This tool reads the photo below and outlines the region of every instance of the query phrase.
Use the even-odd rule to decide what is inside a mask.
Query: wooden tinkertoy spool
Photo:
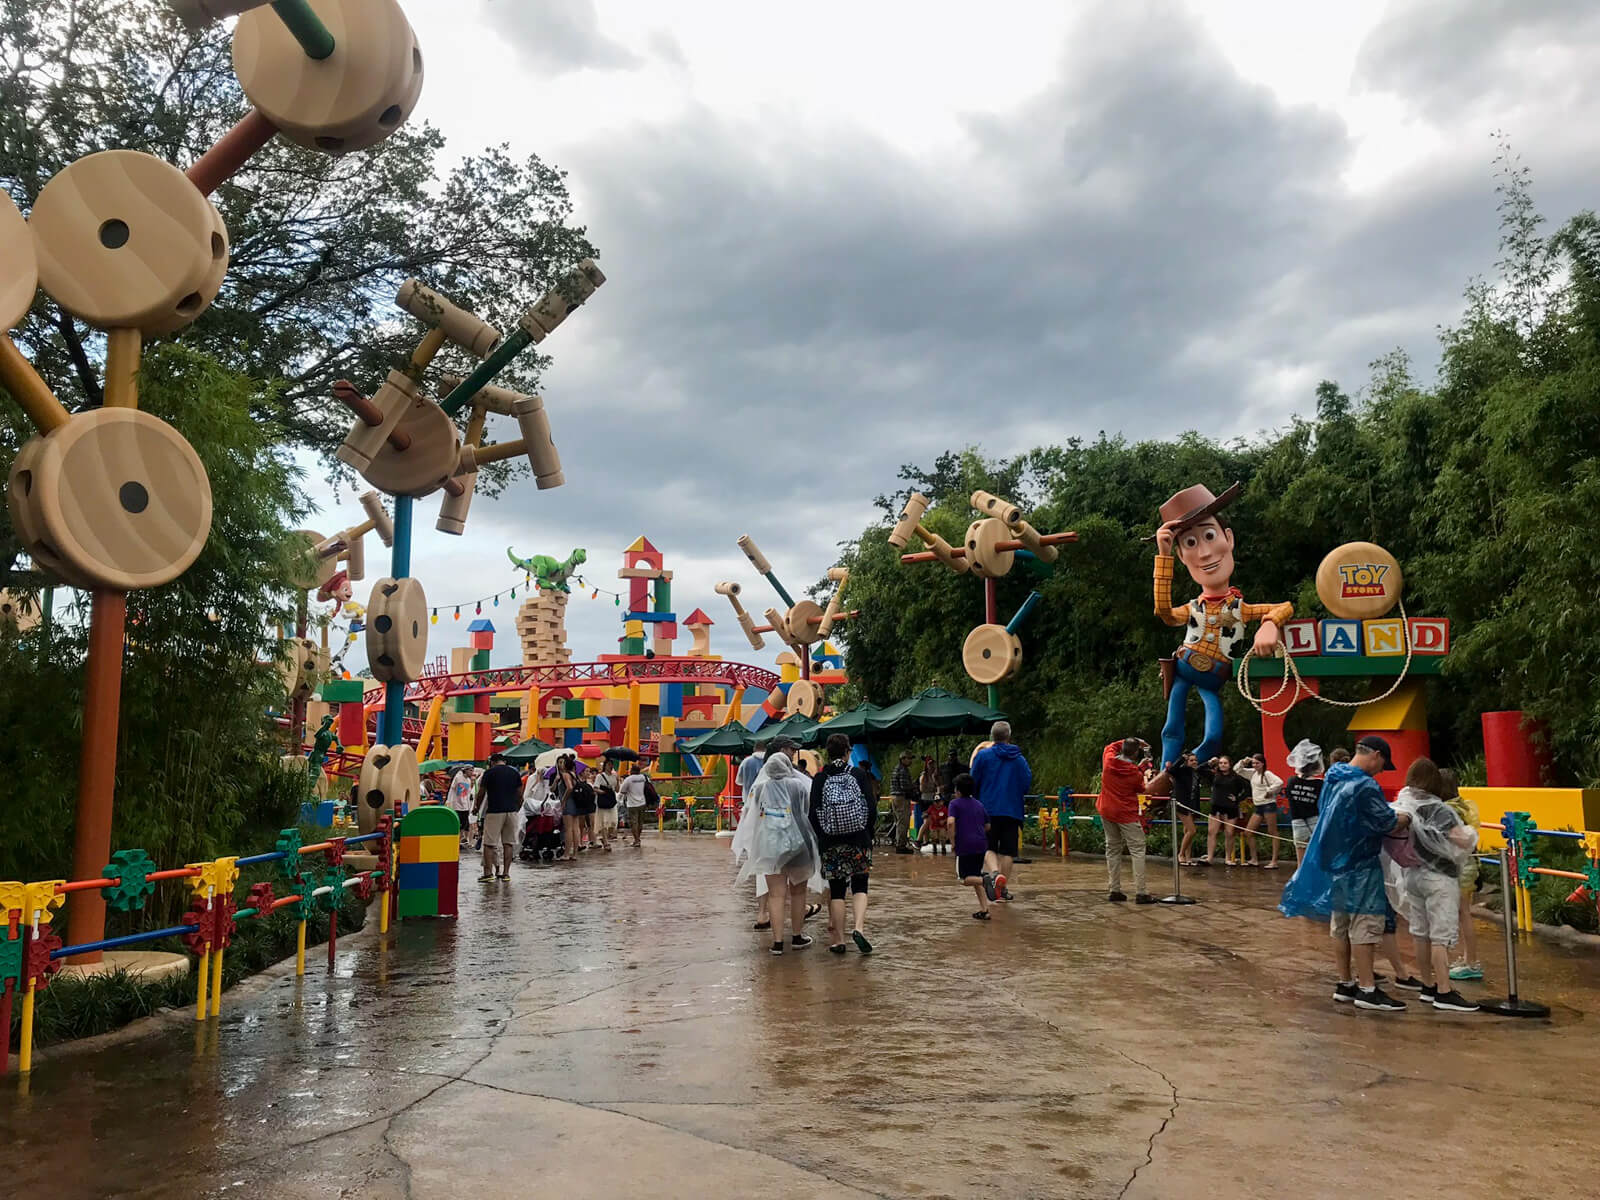
[[[281,649],[280,674],[291,702],[307,700],[326,678],[331,667],[329,651],[313,639],[302,637],[292,637],[284,640]]]
[[[145,412],[126,408],[101,408],[78,414],[51,432],[30,439],[17,454],[8,479],[7,500],[15,528],[36,563],[73,586],[124,591],[162,585],[181,575],[199,555],[209,531],[213,497],[203,465],[188,443],[170,426]]]
[[[381,816],[395,814],[400,806],[416,806],[421,796],[419,765],[414,747],[404,743],[394,746],[374,745],[364,757],[357,787],[357,822],[360,833],[365,834],[376,831]]]
[[[966,560],[974,574],[986,579],[1004,577],[1013,568],[1015,557],[1015,550],[998,548],[1001,543],[1015,540],[1010,527],[1000,518],[985,518],[973,522],[968,529],[966,537]]]
[[[786,715],[798,714],[810,718],[816,718],[822,710],[822,690],[820,686],[808,679],[799,679],[791,683],[786,698],[785,709]]]
[[[241,14],[232,38],[235,75],[250,101],[285,137],[307,148],[340,155],[367,148],[387,138],[404,123],[418,100],[423,82],[423,58],[414,33],[396,0],[316,0],[312,8],[331,39],[331,50],[323,57],[313,57],[281,14],[262,6]],[[215,8],[214,0],[188,0],[192,7]]]
[[[32,304],[38,284],[38,263],[34,241],[27,223],[7,193],[0,191],[0,330],[9,331],[24,317]]]
[[[984,624],[973,629],[965,640],[963,647],[963,664],[968,674],[975,682],[988,685],[997,684],[1015,674],[1022,664],[1022,647],[1019,637],[997,624]]]
[[[366,646],[373,677],[381,681],[411,682],[420,677],[424,663],[428,639],[428,618],[425,594],[419,580],[411,577],[396,579],[387,577],[377,581],[367,607]]]
[[[64,309],[100,330],[133,328],[148,336],[164,335],[186,326],[211,305],[219,290],[228,265],[228,233],[216,209],[177,168],[149,154],[126,150],[108,150],[79,159],[59,172],[41,189],[28,222],[38,249],[39,282]]]
[[[921,521],[931,502],[922,493],[912,492],[908,498],[897,523],[888,538],[889,543],[897,549],[903,549],[913,535],[919,538],[939,560],[957,574],[967,573],[971,565],[967,557],[954,554],[948,542],[922,525]]]

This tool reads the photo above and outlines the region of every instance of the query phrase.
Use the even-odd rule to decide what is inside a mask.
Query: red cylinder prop
[[[1536,741],[1537,723],[1527,720],[1524,713],[1520,711],[1483,712],[1481,720],[1485,749],[1487,785],[1491,787],[1537,787],[1546,785],[1550,775],[1548,754]]]

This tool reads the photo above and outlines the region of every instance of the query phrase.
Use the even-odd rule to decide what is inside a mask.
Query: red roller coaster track
[[[750,690],[770,691],[779,685],[779,676],[762,668],[734,662],[695,658],[658,658],[650,659],[497,668],[454,674],[429,674],[407,686],[405,701],[416,703],[441,695],[450,696],[522,691],[536,685],[543,690],[592,686],[625,686],[632,684],[712,683]]]

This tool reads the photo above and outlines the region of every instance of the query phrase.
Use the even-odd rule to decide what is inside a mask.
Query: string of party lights
[[[451,610],[453,621],[461,618],[463,608],[470,608],[475,615],[482,615],[484,603],[498,608],[502,596],[515,601],[519,587],[526,594],[541,591],[526,572],[523,584],[490,595],[456,604],[445,604],[432,607],[430,611],[430,623],[438,624],[440,610]],[[602,594],[612,597],[615,605],[620,607],[621,593],[587,583],[582,577],[575,576],[570,579],[581,590],[588,590],[591,599],[597,600]]]

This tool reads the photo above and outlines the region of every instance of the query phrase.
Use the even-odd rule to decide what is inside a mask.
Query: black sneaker
[[[1401,989],[1413,991],[1422,991],[1424,986],[1421,980],[1413,976],[1404,979],[1396,978],[1393,982],[1394,986]]]
[[[1332,997],[1335,1002],[1342,1003],[1350,1003],[1356,1001],[1359,991],[1358,985],[1353,982],[1337,982]]]
[[[775,956],[782,956],[784,953],[784,943],[780,940],[773,942],[770,949],[770,953]]]
[[[997,897],[994,878],[991,874],[984,872],[981,877],[983,886],[987,897],[991,903],[996,901]]]
[[[1420,989],[1419,998],[1423,1003],[1432,1005],[1436,1002],[1437,994],[1435,986],[1431,985],[1425,985]]]
[[[828,948],[831,953],[838,955],[842,955],[846,953],[848,946],[844,943],[830,945]]]
[[[1136,903],[1142,905],[1147,905],[1156,903],[1156,899],[1148,893],[1138,893],[1135,898]]]
[[[1120,891],[1114,891],[1109,893],[1107,898],[1109,902],[1125,902],[1127,898],[1126,894]]]
[[[1438,993],[1433,1003],[1436,1010],[1455,1012],[1472,1012],[1479,1011],[1480,1006],[1461,995],[1457,990],[1452,989],[1448,991]]]
[[[808,935],[802,934],[797,934],[791,936],[791,946],[796,949],[802,949],[811,945],[814,939]]]
[[[1355,1006],[1360,1009],[1387,1012],[1402,1012],[1408,1007],[1405,1003],[1389,996],[1376,986],[1371,992],[1359,990],[1354,1000]]]

